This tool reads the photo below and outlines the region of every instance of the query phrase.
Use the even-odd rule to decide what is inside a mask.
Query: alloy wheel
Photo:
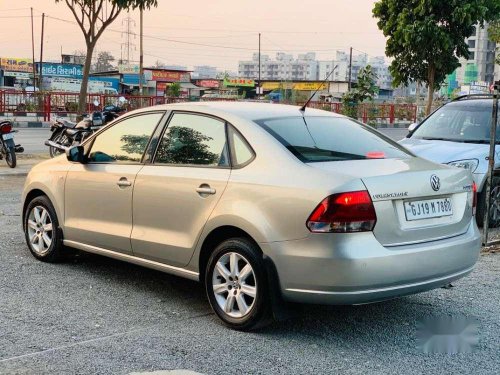
[[[47,209],[41,206],[35,206],[30,212],[27,223],[28,229],[28,234],[30,245],[34,252],[40,255],[45,255],[49,250],[53,240],[53,226],[51,217]]]
[[[235,252],[229,252],[222,255],[218,260],[214,268],[212,275],[212,284],[215,297],[217,303],[224,313],[233,318],[241,318],[249,314],[254,306],[257,294],[257,286],[256,279],[253,268],[247,259],[241,255]]]

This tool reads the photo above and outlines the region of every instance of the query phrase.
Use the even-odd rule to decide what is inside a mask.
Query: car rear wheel
[[[49,199],[45,196],[40,196],[33,199],[27,206],[24,217],[24,226],[26,242],[33,256],[42,261],[55,262],[61,259],[63,246],[57,217],[55,210]]]
[[[231,328],[245,331],[261,327],[271,322],[271,310],[265,266],[259,250],[255,244],[244,238],[235,238],[224,241],[214,250],[207,264],[205,275],[205,285],[208,298],[213,310],[224,323]]]
[[[489,227],[492,228],[496,228],[500,226],[500,177],[494,176],[493,178],[491,190],[490,195],[490,204]],[[482,192],[478,196],[478,203],[476,217],[478,226],[483,228],[484,222],[484,218],[486,207],[486,189],[484,188]]]

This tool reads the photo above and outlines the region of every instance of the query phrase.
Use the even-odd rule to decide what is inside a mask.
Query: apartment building
[[[477,26],[473,35],[466,40],[469,48],[469,58],[460,60],[461,66],[456,71],[456,79],[459,84],[468,84],[474,81],[481,81],[490,83],[495,80],[495,73],[498,78],[498,72],[500,68],[497,64],[495,68],[495,51],[496,45],[493,41],[489,40],[488,34],[487,23],[484,28]]]
[[[315,53],[310,52],[305,54],[299,54],[296,59],[290,54],[280,52],[276,54],[274,59],[267,55],[261,55],[261,67],[260,76],[262,80],[316,80],[318,65],[316,60]],[[254,53],[252,60],[244,61],[240,61],[238,67],[238,76],[244,78],[249,78],[256,79],[259,75],[259,58],[258,53]]]

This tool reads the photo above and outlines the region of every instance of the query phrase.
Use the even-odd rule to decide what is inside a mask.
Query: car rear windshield
[[[457,142],[476,143],[489,143],[490,135],[490,128],[492,116],[492,100],[476,100],[478,99],[459,102],[453,102],[442,107],[433,114],[414,131],[412,138],[431,140],[440,140]],[[500,132],[497,130],[497,141],[500,140]]]
[[[256,122],[272,135],[300,160],[304,162],[320,162],[390,158],[407,158],[411,155],[396,143],[369,127],[347,118],[335,117],[285,117],[260,120]]]

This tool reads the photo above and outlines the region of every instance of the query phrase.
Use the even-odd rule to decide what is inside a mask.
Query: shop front
[[[189,71],[159,69],[158,69],[149,68],[144,70],[145,79],[150,82],[154,83],[156,90],[156,96],[168,96],[170,86],[175,83],[179,85],[179,96],[183,97],[200,96],[199,89],[200,88],[190,83],[191,76]]]
[[[31,88],[33,91],[33,63],[32,59],[20,58],[12,58],[8,57],[4,58],[0,58],[0,86],[5,89],[26,90]]]

